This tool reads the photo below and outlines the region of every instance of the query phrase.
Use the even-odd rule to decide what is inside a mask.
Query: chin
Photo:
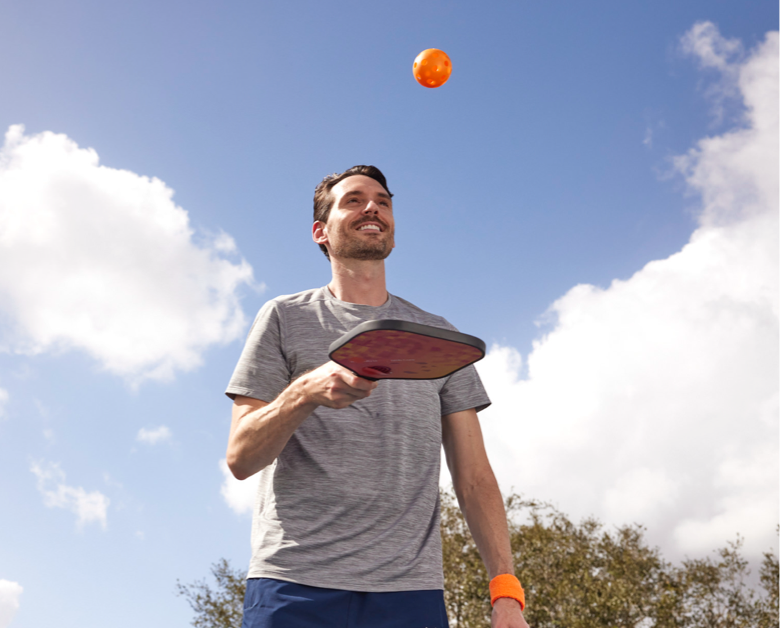
[[[386,259],[392,251],[392,249],[389,251],[371,251],[363,252],[351,256],[348,258],[355,259],[366,261],[378,261]]]
[[[391,242],[387,247],[378,248],[376,247],[347,247],[333,251],[333,255],[342,259],[352,259],[364,261],[378,261],[386,259],[393,250],[393,246]]]

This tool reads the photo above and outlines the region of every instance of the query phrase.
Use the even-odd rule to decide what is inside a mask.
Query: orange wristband
[[[501,574],[491,580],[489,586],[491,598],[491,605],[493,605],[497,599],[506,597],[517,600],[521,606],[521,610],[525,610],[525,598],[524,591],[518,579],[513,574]]]

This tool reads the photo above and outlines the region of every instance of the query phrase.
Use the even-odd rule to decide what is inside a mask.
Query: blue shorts
[[[449,628],[442,590],[429,590],[390,592],[356,592],[308,586],[269,578],[250,578],[247,582],[242,628]]]

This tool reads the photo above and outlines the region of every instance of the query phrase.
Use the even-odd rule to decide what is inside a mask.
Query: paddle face
[[[362,377],[370,379],[436,379],[445,377],[483,358],[485,354],[485,344],[479,339],[468,335],[410,322],[391,320],[378,320],[361,324],[332,344],[329,349],[329,356],[334,361]]]

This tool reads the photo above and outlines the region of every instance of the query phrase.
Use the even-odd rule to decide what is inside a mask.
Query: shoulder
[[[456,327],[443,317],[439,315],[429,312],[410,302],[402,298],[395,295],[391,295],[395,302],[395,305],[407,315],[412,321],[454,331],[457,331]]]
[[[306,316],[306,306],[323,300],[321,293],[322,289],[312,289],[294,294],[281,295],[271,299],[263,304],[254,319],[250,335],[257,329],[263,329],[270,325],[282,328],[286,326],[285,321],[297,321],[301,315]]]
[[[287,310],[292,310],[325,300],[325,298],[322,293],[323,288],[316,288],[292,294],[278,296],[266,302],[262,307],[260,311],[268,310],[277,312]]]

